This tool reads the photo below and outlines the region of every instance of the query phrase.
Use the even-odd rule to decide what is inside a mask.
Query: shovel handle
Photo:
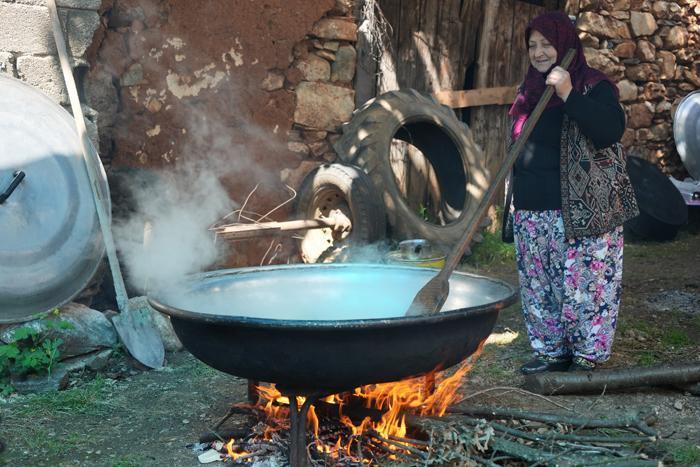
[[[477,228],[496,194],[497,188],[505,179],[523,148],[554,92],[553,86],[547,86],[537,105],[528,118],[518,138],[509,151],[494,180],[482,198],[474,216],[462,237],[447,257],[445,265],[439,274],[443,278],[447,278],[456,267],[475,233]],[[561,63],[562,68],[567,69],[573,60],[576,50],[569,49]]]
[[[110,217],[106,211],[98,186],[97,170],[99,157],[87,134],[84,118],[69,59],[55,0],[48,0],[47,4],[51,19],[54,38],[71,106],[77,129],[92,192],[110,268],[112,274],[118,308],[122,312],[128,311],[128,298],[122,274],[119,265],[113,238],[110,227],[111,221]]]

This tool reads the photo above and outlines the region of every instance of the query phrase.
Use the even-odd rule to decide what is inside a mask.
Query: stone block
[[[592,12],[585,12],[579,16],[576,26],[578,30],[586,32],[609,39],[630,39],[631,37],[627,24],[621,21]]]
[[[350,120],[354,106],[354,90],[321,82],[302,82],[296,87],[297,101],[294,118],[295,123],[312,128],[333,131],[337,129],[341,124]]]
[[[660,100],[666,97],[666,88],[663,84],[651,82],[643,85],[641,97],[645,100],[653,101]]]
[[[657,52],[657,62],[661,68],[659,79],[673,79],[675,74],[676,62],[676,58],[673,53],[668,51],[663,50]]]
[[[130,66],[120,78],[120,85],[124,87],[135,86],[143,83],[144,75],[143,66],[139,63],[135,63]]]
[[[637,44],[636,53],[636,57],[642,61],[649,62],[654,61],[656,57],[656,48],[651,42],[644,40],[639,40]]]
[[[56,0],[57,8],[64,8],[99,11],[102,5],[102,0]],[[14,3],[37,6],[46,7],[47,3],[46,0],[15,0]]]
[[[331,81],[348,82],[352,81],[355,74],[357,58],[357,53],[354,47],[349,45],[347,46],[343,46],[339,48],[336,54],[336,60],[333,62],[331,72]]]
[[[649,127],[651,125],[654,113],[647,103],[639,103],[629,106],[629,110],[628,127],[636,129]]]
[[[580,32],[579,37],[584,47],[599,48],[600,40],[595,36],[589,33],[585,32]]]
[[[357,41],[357,25],[353,22],[345,19],[333,18],[324,18],[315,23],[312,29],[311,34],[317,37],[328,40],[342,40],[354,42]]]
[[[656,81],[656,80],[660,73],[660,69],[658,65],[654,64],[644,63],[639,65],[628,67],[625,72],[625,76],[630,80],[639,82],[642,81]]]
[[[658,28],[654,16],[650,13],[635,11],[630,12],[630,26],[635,37],[644,36],[648,36],[654,33]]]
[[[664,47],[671,50],[676,49],[682,48],[686,46],[688,42],[688,37],[689,35],[686,29],[682,26],[673,26],[669,31],[663,41],[664,43]]]
[[[50,24],[48,10],[43,7],[2,2],[0,6],[0,51],[8,51],[16,53],[41,54],[55,54],[55,46]]]
[[[660,114],[665,114],[671,110],[673,105],[669,102],[667,101],[663,101],[656,105],[655,112],[657,115]]]
[[[584,48],[584,54],[587,61],[590,66],[601,71],[614,80],[620,79],[623,77],[624,67],[615,62],[616,59],[609,50],[605,49],[604,50],[588,48]]]
[[[625,79],[617,83],[620,95],[620,102],[628,102],[633,101],[637,99],[638,91],[636,84],[630,81]]]
[[[614,55],[621,58],[630,58],[634,57],[637,46],[635,42],[631,41],[624,41],[614,47],[613,52]]]
[[[611,14],[612,17],[619,20],[624,21],[625,21],[629,20],[630,16],[630,12],[626,11],[613,11]]]
[[[47,8],[41,6],[18,4],[0,3],[0,50],[21,53],[43,55],[52,55],[57,54],[49,16]],[[94,34],[100,24],[100,18],[96,11],[59,9],[59,15],[67,33],[63,31],[67,46],[72,57],[83,58],[86,50],[92,43]]]
[[[68,104],[68,95],[64,83],[63,77],[57,57],[51,56],[38,57],[29,55],[17,57],[17,73],[19,78],[40,90],[55,102],[59,104]]]
[[[654,141],[666,141],[670,139],[672,135],[672,127],[670,123],[665,122],[655,125],[650,128],[651,134],[651,139]]]
[[[266,76],[261,83],[261,88],[267,91],[272,91],[283,88],[284,83],[284,75],[277,71],[268,71]]]
[[[640,11],[650,11],[652,7],[652,3],[651,0],[631,0],[630,3],[630,8],[631,10]]]
[[[633,144],[635,140],[635,133],[634,129],[626,128],[621,139],[621,144],[622,142],[623,146],[627,148]]]
[[[315,54],[312,53],[297,61],[294,66],[301,71],[303,81],[326,81],[330,79],[331,71],[331,66],[329,62]]]
[[[671,18],[675,15],[679,13],[681,10],[680,6],[675,2],[663,1],[655,1],[652,6],[651,10],[655,17],[659,19],[664,19]]]
[[[67,21],[63,23],[67,31],[67,35],[68,39],[67,44],[70,50],[71,56],[77,58],[84,58],[86,52],[92,43],[95,33],[100,26],[100,17],[98,13],[94,11],[80,10],[71,10],[67,12]]]
[[[14,77],[16,72],[15,65],[15,59],[13,54],[9,52],[0,52],[0,73],[6,74]]]

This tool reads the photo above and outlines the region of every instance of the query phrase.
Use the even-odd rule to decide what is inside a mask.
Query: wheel
[[[441,105],[429,95],[413,90],[389,91],[366,103],[343,128],[343,134],[334,147],[342,161],[359,166],[368,173],[375,186],[380,189],[393,235],[399,239],[420,238],[451,247],[463,234],[490,183],[491,177],[481,150],[474,141],[467,125],[459,121],[451,109]],[[417,200],[415,190],[408,189],[402,176],[397,175],[395,149],[397,143],[414,147],[427,164],[427,170],[423,170],[424,195],[419,194]],[[432,205],[427,213],[423,200]]]
[[[356,167],[338,163],[322,165],[308,174],[303,181],[298,196],[296,211],[300,219],[315,219],[326,218],[333,219],[339,227],[334,228],[312,229],[305,232],[300,242],[300,250],[303,261],[307,263],[342,261],[351,260],[353,250],[384,239],[386,231],[386,214],[378,194],[369,177],[361,170]]]

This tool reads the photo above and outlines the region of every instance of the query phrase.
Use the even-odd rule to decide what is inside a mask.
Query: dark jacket
[[[612,230],[639,213],[633,190],[626,169],[625,155],[621,144],[616,142],[599,150],[590,138],[586,137],[577,123],[565,113],[562,124],[560,155],[560,178],[562,215],[567,239],[601,234]],[[503,237],[506,242],[512,238],[512,220],[509,215],[511,210],[511,187],[509,186],[503,226]],[[582,94],[587,95],[593,87],[587,87]]]

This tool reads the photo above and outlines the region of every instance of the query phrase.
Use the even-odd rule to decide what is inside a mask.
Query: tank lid
[[[0,296],[0,323],[21,322],[68,302],[84,289],[92,278],[103,257],[104,247],[89,181],[73,119],[67,111],[34,88],[14,78],[0,75],[0,178]],[[100,163],[98,188],[105,203],[105,212],[110,212],[109,192],[104,171]]]

